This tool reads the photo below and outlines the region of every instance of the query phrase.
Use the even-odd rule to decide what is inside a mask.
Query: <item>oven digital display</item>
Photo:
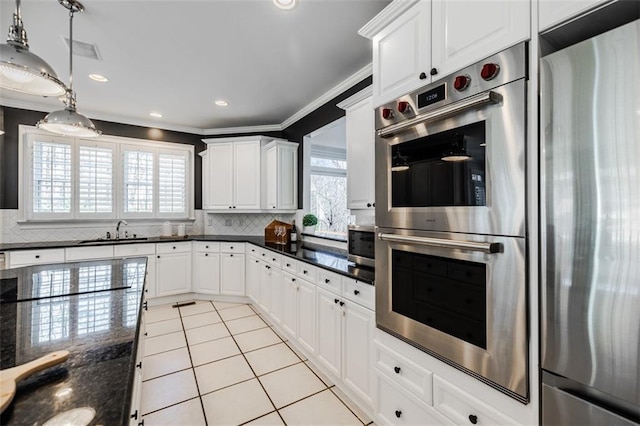
[[[418,109],[425,107],[446,99],[445,83],[441,85],[418,95],[417,100]]]

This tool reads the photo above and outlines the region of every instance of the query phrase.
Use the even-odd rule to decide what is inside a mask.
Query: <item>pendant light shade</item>
[[[0,44],[0,88],[28,94],[46,96],[59,96],[65,93],[65,84],[59,80],[55,72],[48,63],[38,56],[29,51],[26,31],[23,26],[20,5],[20,0],[16,0],[16,9],[13,15],[13,23],[10,27],[6,44]]]
[[[69,62],[70,68],[69,88],[67,89],[64,103],[66,107],[62,110],[58,110],[50,113],[37,123],[37,127],[57,134],[69,136],[86,137],[100,137],[101,131],[97,130],[90,119],[76,111],[76,103],[75,92],[73,92],[73,17],[76,12],[80,12],[84,10],[84,6],[80,3],[74,0],[58,0],[60,4],[69,10],[70,22],[70,33],[69,42],[70,58]]]
[[[443,153],[441,160],[451,162],[458,162],[467,161],[473,158],[467,153],[464,142],[464,136],[456,133],[454,136],[450,146],[450,148],[447,152]]]

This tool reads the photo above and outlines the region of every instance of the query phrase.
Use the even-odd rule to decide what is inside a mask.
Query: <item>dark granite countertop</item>
[[[59,414],[75,408],[89,407],[96,411],[91,425],[128,424],[137,347],[137,334],[146,266],[146,257],[48,265],[41,265],[0,271],[0,368],[5,369],[26,363],[54,351],[69,350],[70,356],[65,362],[35,374],[19,383],[13,401],[0,417],[1,425],[21,424],[41,424]]]
[[[260,236],[234,235],[191,235],[186,237],[166,238],[155,237],[144,240],[121,240],[117,242],[107,240],[78,244],[78,241],[58,241],[0,244],[0,251],[25,250],[44,248],[85,247],[100,245],[116,244],[157,243],[181,241],[208,241],[231,242],[245,242],[280,252],[301,261],[333,271],[369,284],[374,284],[375,276],[374,269],[357,265],[347,260],[347,251],[300,241],[293,250],[291,246],[284,247],[269,243],[265,243],[264,237]]]

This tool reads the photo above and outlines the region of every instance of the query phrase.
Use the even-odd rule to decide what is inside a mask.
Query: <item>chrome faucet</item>
[[[120,239],[120,228],[121,224],[128,225],[128,223],[124,220],[119,220],[116,227],[116,231],[115,238],[116,240]]]

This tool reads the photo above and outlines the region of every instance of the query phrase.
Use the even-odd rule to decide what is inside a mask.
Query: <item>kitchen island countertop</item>
[[[53,351],[66,350],[70,352],[69,359],[61,364],[44,370],[18,383],[13,401],[0,417],[0,424],[42,424],[53,417],[72,409],[86,407],[96,410],[92,425],[129,424],[140,312],[146,269],[146,258],[129,258],[24,267],[0,271],[0,368],[5,369],[31,361]]]

